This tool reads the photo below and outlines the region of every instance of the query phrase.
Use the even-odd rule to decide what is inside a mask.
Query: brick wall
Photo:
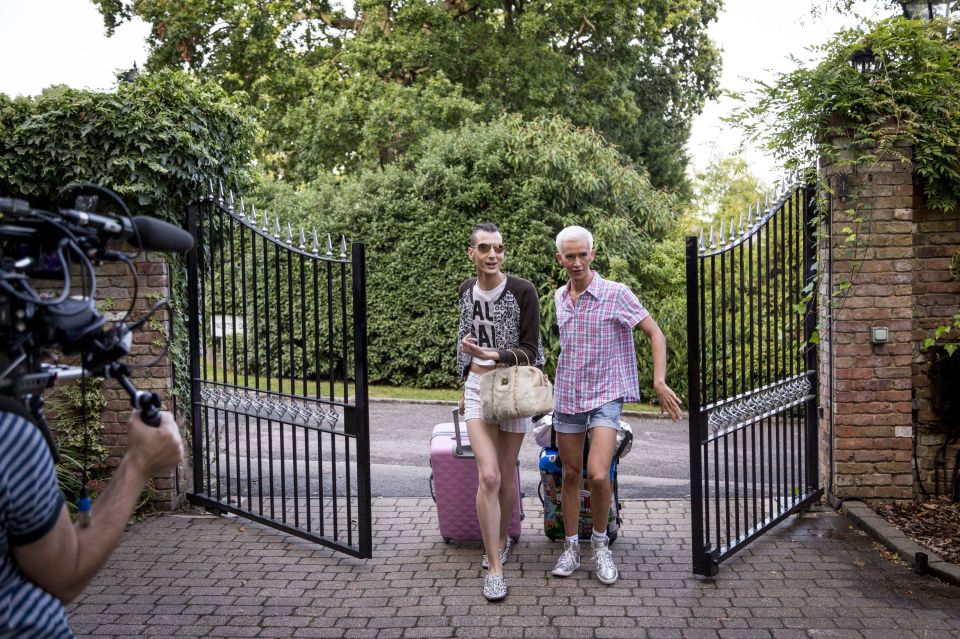
[[[960,312],[960,284],[950,274],[951,259],[960,245],[960,212],[944,213],[930,210],[926,205],[920,185],[915,183],[914,222],[915,276],[912,281],[914,302],[914,341],[919,344],[932,333],[937,326],[950,324],[954,315]],[[931,392],[929,375],[931,355],[917,352],[912,365],[913,384],[918,402],[916,437],[919,481],[917,487],[918,493],[950,490],[943,485],[953,470],[958,447],[956,442],[944,448],[951,429],[956,433],[960,428],[960,415],[948,415],[934,410],[931,403]],[[940,472],[935,473],[938,456],[941,463]]]
[[[147,368],[134,368],[131,378],[137,389],[154,391],[160,394],[164,409],[171,410],[172,373],[169,360],[163,353],[169,327],[169,316],[165,308],[154,313],[152,320],[134,334],[131,354],[125,361],[135,365],[153,364]],[[108,464],[114,468],[126,451],[126,423],[131,411],[129,396],[116,381],[106,380],[102,392],[107,403],[102,416],[104,445],[110,453]],[[160,298],[169,298],[169,267],[161,255],[144,253],[135,262],[139,287],[136,304],[129,320],[131,323],[142,317]],[[97,267],[97,302],[100,307],[108,306],[107,317],[112,320],[121,319],[129,307],[134,293],[133,277],[125,265],[118,263],[107,263]],[[188,474],[181,469],[166,476],[154,477],[148,490],[153,507],[159,510],[169,510],[178,508],[183,497],[183,483]]]
[[[960,240],[956,216],[935,215],[925,210],[921,187],[915,183],[910,166],[900,162],[884,161],[847,171],[848,197],[840,198],[838,169],[827,164],[823,174],[832,184],[832,220],[829,237],[821,242],[821,263],[827,276],[828,248],[833,248],[833,330],[823,329],[820,367],[821,377],[821,477],[835,499],[854,497],[870,500],[904,500],[913,498],[917,490],[914,479],[914,417],[912,396],[929,397],[925,358],[918,346],[934,327],[956,312],[960,286],[950,280],[948,261]],[[920,468],[932,467],[933,440],[930,428],[918,428]],[[822,319],[826,320],[831,306],[825,277],[819,293]],[[871,329],[884,326],[890,335],[886,344],[871,343]],[[919,414],[935,422],[928,405]],[[829,395],[831,366],[833,375],[833,399]],[[839,295],[845,281],[851,286]],[[856,233],[855,241],[850,240],[850,230]]]

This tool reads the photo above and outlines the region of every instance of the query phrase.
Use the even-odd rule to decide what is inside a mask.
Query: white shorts
[[[483,416],[479,392],[481,375],[471,372],[467,376],[464,390],[465,420],[478,419],[482,420]],[[524,433],[531,432],[533,428],[532,417],[500,421],[499,426],[499,431],[514,433]]]

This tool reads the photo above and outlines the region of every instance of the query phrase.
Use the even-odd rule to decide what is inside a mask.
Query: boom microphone
[[[178,227],[158,219],[146,216],[138,216],[131,218],[120,216],[109,216],[72,209],[61,209],[60,213],[65,219],[80,225],[94,228],[113,238],[125,240],[135,247],[149,251],[168,251],[184,253],[193,248],[193,238],[189,233]]]
[[[132,223],[139,235],[139,243],[135,232],[128,238],[131,244],[146,251],[166,251],[182,253],[187,252],[193,248],[194,242],[192,235],[183,229],[158,219],[146,216],[137,216],[132,219]]]

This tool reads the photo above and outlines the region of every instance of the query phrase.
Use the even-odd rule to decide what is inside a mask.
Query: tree
[[[504,112],[535,116],[559,114],[581,127],[593,128],[647,170],[655,187],[686,189],[684,146],[692,120],[707,98],[716,96],[719,54],[705,31],[717,15],[720,0],[575,0],[565,3],[523,0],[359,0],[351,12],[325,1],[185,0],[176,4],[160,0],[96,0],[109,31],[136,13],[151,25],[149,69],[183,65],[218,80],[228,90],[245,90],[264,115],[266,134],[260,152],[266,161],[289,178],[305,181],[330,170],[348,171],[363,167],[384,166],[422,139],[427,130],[447,130],[469,121],[487,121]]]
[[[813,68],[801,68],[780,75],[770,84],[758,84],[752,103],[736,113],[732,121],[777,156],[786,160],[787,168],[802,169],[812,166],[818,156],[836,161],[838,167],[869,166],[881,158],[900,160],[913,165],[931,208],[949,212],[960,206],[960,120],[954,115],[960,112],[960,34],[943,20],[908,20],[897,17],[838,33],[834,39],[819,48],[824,56]],[[874,69],[861,73],[850,64],[852,55],[868,51],[876,63]],[[832,145],[829,140],[840,137],[851,140],[842,150]],[[900,149],[912,147],[912,157],[906,157]]]
[[[677,198],[652,189],[648,179],[596,133],[576,128],[560,117],[530,120],[505,115],[489,123],[471,124],[450,132],[436,132],[426,137],[415,161],[405,168],[394,162],[383,170],[369,170],[335,180],[330,177],[299,191],[282,182],[266,182],[257,206],[302,225],[347,236],[367,243],[367,273],[370,381],[426,387],[455,385],[454,356],[456,333],[456,286],[473,272],[465,253],[470,229],[474,223],[492,221],[500,226],[508,246],[506,271],[533,281],[540,292],[543,340],[549,366],[555,366],[559,346],[553,306],[553,291],[567,278],[554,259],[553,237],[566,225],[580,223],[594,230],[598,255],[594,266],[607,277],[629,284],[657,315],[660,285],[669,280],[667,290],[682,295],[682,247],[675,250],[679,268],[657,248],[677,222]],[[668,383],[680,393],[686,385],[682,356],[674,356]],[[684,315],[681,308],[669,307],[679,332],[668,335],[671,348],[683,348]],[[643,377],[649,393],[652,374]]]
[[[731,220],[736,225],[740,224],[741,217],[746,218],[751,207],[755,208],[759,200],[767,189],[760,179],[750,173],[743,157],[722,157],[712,159],[707,168],[695,176],[693,190],[692,212],[701,223],[706,222],[712,226],[719,225],[728,230]]]

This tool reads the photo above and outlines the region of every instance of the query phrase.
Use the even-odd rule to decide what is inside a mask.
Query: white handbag
[[[484,421],[491,423],[543,414],[552,412],[554,406],[552,385],[549,379],[539,368],[529,365],[529,357],[522,350],[528,365],[500,366],[480,377],[480,393],[481,407]]]

